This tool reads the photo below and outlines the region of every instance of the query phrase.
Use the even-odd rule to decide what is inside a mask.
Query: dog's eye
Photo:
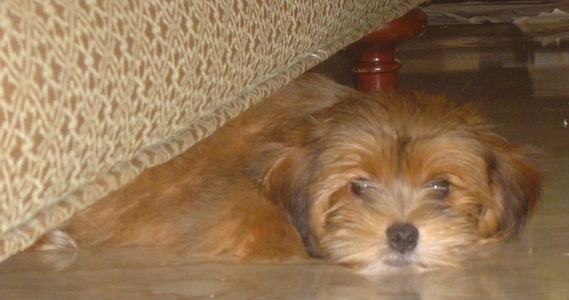
[[[369,189],[373,188],[373,187],[369,181],[365,180],[356,180],[352,182],[350,188],[353,194],[360,196],[364,194],[367,189]]]
[[[435,192],[435,197],[442,199],[447,197],[449,193],[450,189],[450,183],[446,180],[438,180],[430,183],[428,187],[430,189]]]

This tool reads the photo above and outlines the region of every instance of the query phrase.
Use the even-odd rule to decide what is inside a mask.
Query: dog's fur
[[[540,171],[527,159],[523,148],[510,144],[495,133],[471,106],[458,107],[438,97],[421,94],[404,95],[388,94],[366,95],[316,75],[305,75],[253,108],[183,154],[167,163],[146,171],[135,181],[82,212],[62,229],[81,246],[121,247],[126,246],[168,246],[188,252],[254,258],[319,257],[369,273],[406,266],[421,269],[459,265],[480,245],[490,241],[503,241],[517,237],[536,207],[541,187]],[[47,235],[42,242],[73,245],[57,231]],[[398,248],[390,231],[397,226],[404,229],[395,234],[404,239],[411,235],[414,240]]]

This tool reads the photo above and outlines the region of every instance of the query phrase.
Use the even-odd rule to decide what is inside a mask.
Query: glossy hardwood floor
[[[539,161],[545,172],[547,179],[542,202],[535,220],[521,241],[505,246],[486,259],[474,261],[469,268],[444,270],[422,274],[390,274],[365,278],[339,266],[330,266],[318,261],[292,261],[282,265],[238,264],[208,261],[200,258],[188,260],[164,251],[149,249],[125,249],[109,251],[82,250],[77,252],[43,252],[21,253],[0,264],[0,299],[208,299],[216,298],[343,299],[569,299],[569,43],[561,41],[556,45],[544,47],[522,34],[512,25],[447,26],[430,27],[425,35],[403,46],[397,56],[404,61],[400,85],[401,90],[423,90],[445,94],[455,102],[477,102],[487,116],[495,121],[498,130],[510,140],[533,145],[541,151]],[[342,52],[316,69],[350,85],[346,72],[350,64],[348,52]]]

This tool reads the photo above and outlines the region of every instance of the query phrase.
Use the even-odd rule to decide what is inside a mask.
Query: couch
[[[3,0],[0,8],[0,261],[28,247],[46,232],[59,226],[77,212],[132,180],[145,169],[161,164],[182,152],[289,81],[386,22],[400,16],[423,0],[314,0],[261,1],[247,0],[152,0],[138,1],[116,0]]]

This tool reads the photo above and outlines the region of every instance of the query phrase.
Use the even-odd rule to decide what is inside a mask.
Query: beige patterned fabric
[[[288,81],[388,20],[399,16],[422,1],[418,0],[313,0],[268,1],[264,0],[149,0],[141,1],[107,0],[2,0],[0,8],[0,260],[26,248],[47,231],[56,227],[81,209],[128,182],[145,169],[164,162],[183,151]]]

